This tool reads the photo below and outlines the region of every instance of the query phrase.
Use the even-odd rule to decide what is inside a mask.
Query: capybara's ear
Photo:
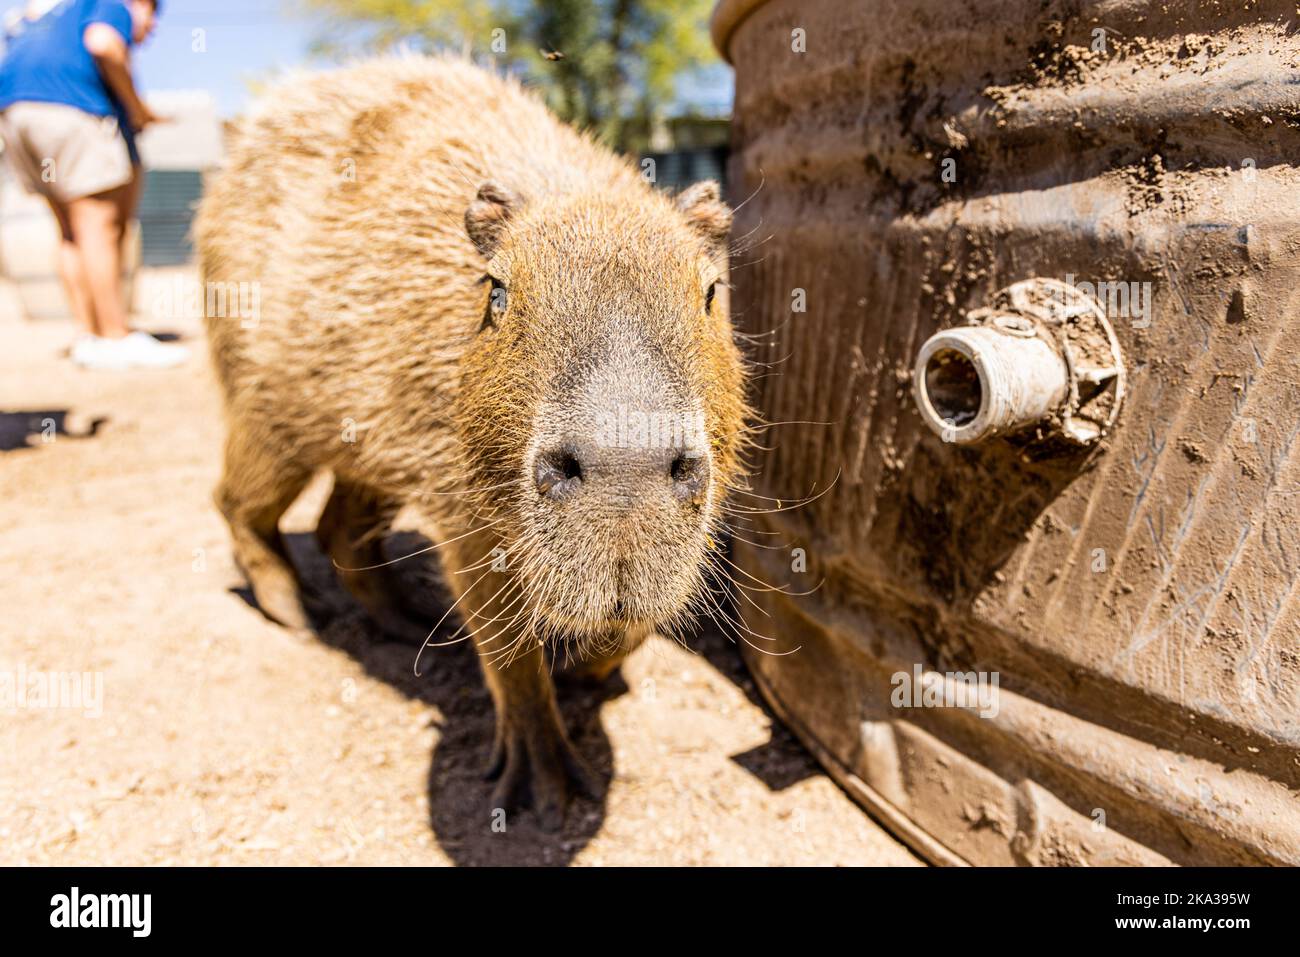
[[[465,212],[465,224],[468,235],[481,254],[489,258],[495,254],[509,220],[519,205],[519,196],[506,187],[493,181],[487,181],[481,185],[474,200]]]
[[[706,180],[692,185],[677,197],[677,207],[687,218],[691,225],[702,237],[711,251],[717,251],[725,244],[732,225],[732,210],[722,201],[720,186],[715,180]]]

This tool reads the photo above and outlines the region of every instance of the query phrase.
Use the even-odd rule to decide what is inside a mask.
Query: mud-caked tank
[[[732,308],[760,366],[755,400],[764,419],[751,487],[732,505],[749,665],[768,700],[852,795],[929,860],[954,864],[1300,864],[1300,170],[1300,43],[1294,5],[1003,0],[722,0],[713,17],[714,42],[737,71],[731,187],[737,211]]]

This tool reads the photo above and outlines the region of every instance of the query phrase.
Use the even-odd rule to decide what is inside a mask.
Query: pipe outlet
[[[951,328],[935,334],[922,346],[915,369],[914,384],[917,404],[925,423],[945,440],[967,445],[997,434],[1015,431],[1047,418],[1066,404],[1069,393],[1069,373],[1065,362],[1052,345],[1029,329],[992,325]]]
[[[1054,279],[1038,278],[1021,281],[996,293],[990,305],[967,313],[967,325],[942,330],[925,341],[916,360],[913,378],[914,397],[923,421],[945,441],[967,444],[1034,426],[1043,426],[1043,438],[1050,434],[1083,446],[1095,445],[1115,423],[1125,388],[1125,372],[1118,342],[1099,302],[1072,286]]]

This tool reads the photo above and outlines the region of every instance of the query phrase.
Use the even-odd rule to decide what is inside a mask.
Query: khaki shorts
[[[116,117],[99,117],[65,104],[23,101],[12,104],[0,114],[0,132],[11,169],[29,192],[37,193],[61,203],[109,191],[131,182],[135,173],[127,143],[120,131]]]

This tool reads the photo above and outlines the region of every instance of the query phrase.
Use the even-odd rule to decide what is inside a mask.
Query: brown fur
[[[730,215],[710,183],[695,187],[675,202],[653,190],[629,164],[563,125],[516,85],[457,59],[384,59],[290,83],[271,94],[232,139],[228,168],[210,187],[196,226],[205,281],[260,283],[262,313],[255,325],[209,316],[208,331],[229,418],[226,467],[216,498],[231,527],[235,551],[264,612],[293,628],[308,624],[276,523],[315,469],[332,469],[336,487],[318,530],[325,549],[343,569],[379,563],[379,540],[398,507],[413,506],[440,559],[457,608],[480,650],[499,717],[493,767],[502,777],[493,801],[508,807],[529,791],[548,825],[559,821],[570,785],[592,783],[564,736],[545,662],[547,646],[614,661],[645,634],[684,621],[704,599],[704,574],[720,530],[722,497],[739,478],[745,408],[743,370],[722,297],[706,310],[706,290],[722,274]],[[694,485],[682,484],[678,451],[597,448],[588,441],[596,421],[616,407],[703,415],[709,444]],[[343,572],[344,581],[387,627],[409,628],[399,592],[375,573]],[[570,448],[586,462],[579,495],[547,497],[534,470],[549,450]],[[506,289],[504,312],[490,306],[493,284]]]

